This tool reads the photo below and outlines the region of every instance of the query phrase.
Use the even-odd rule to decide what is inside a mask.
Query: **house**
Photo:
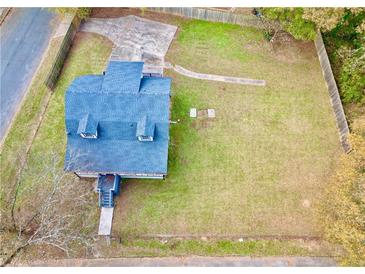
[[[65,170],[76,173],[79,177],[101,177],[109,174],[123,178],[150,178],[163,179],[167,174],[169,135],[169,116],[171,79],[164,77],[151,77],[143,76],[143,62],[132,62],[110,61],[105,72],[101,75],[87,75],[76,78],[68,88],[65,98],[65,112],[67,143],[65,162]]]

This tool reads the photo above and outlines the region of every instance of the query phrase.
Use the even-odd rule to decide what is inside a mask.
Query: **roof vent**
[[[84,138],[90,138],[94,139],[97,138],[97,134],[98,122],[93,119],[92,115],[88,113],[79,121],[79,124],[77,134]]]
[[[155,123],[150,122],[147,116],[143,116],[138,122],[137,124],[136,137],[137,137],[139,141],[143,142],[148,141],[153,141],[154,139]]]

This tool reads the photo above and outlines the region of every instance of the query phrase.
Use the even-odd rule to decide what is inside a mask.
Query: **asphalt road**
[[[51,23],[55,16],[46,9],[38,8],[15,8],[2,24],[0,28],[0,81],[1,85],[0,94],[0,140],[3,140],[5,134],[24,96],[26,91],[46,49],[52,34],[52,27]]]

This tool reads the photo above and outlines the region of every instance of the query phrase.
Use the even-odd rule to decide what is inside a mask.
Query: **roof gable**
[[[155,128],[155,123],[149,120],[147,115],[145,115],[138,121],[137,126],[136,132],[136,136],[141,142],[144,138],[148,138],[149,141],[153,141]]]
[[[148,94],[161,95],[165,94],[166,95],[170,94],[171,80],[170,78],[162,77],[143,77],[141,81],[140,88],[140,93],[143,94]]]
[[[78,128],[77,133],[77,134],[90,135],[97,135],[97,132],[98,122],[94,120],[94,119],[91,114],[87,113],[82,119],[80,119]]]
[[[106,70],[102,85],[102,93],[138,93],[142,76],[143,62],[128,62],[110,61]]]

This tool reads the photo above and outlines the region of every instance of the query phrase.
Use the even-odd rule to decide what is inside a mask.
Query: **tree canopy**
[[[345,29],[349,33],[354,33],[359,35],[365,33],[365,24],[364,20],[365,14],[365,8],[263,8],[262,13],[266,18],[279,21],[284,29],[285,30],[293,35],[296,39],[305,40],[311,40],[315,39],[317,29],[326,32],[331,31],[337,28],[338,30]]]
[[[315,39],[316,35],[316,28],[315,23],[312,22],[303,18],[304,8],[263,8],[262,11],[265,17],[272,20],[276,20],[280,22],[284,30],[292,34],[296,39],[305,40],[311,40]]]

